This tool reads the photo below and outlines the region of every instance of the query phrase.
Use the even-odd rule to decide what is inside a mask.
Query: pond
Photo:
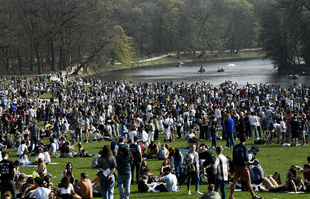
[[[188,83],[199,81],[207,82],[215,86],[219,86],[222,83],[229,80],[233,82],[237,82],[239,86],[243,86],[249,83],[253,84],[266,83],[286,86],[297,81],[305,84],[310,85],[310,76],[298,76],[298,80],[290,80],[288,75],[280,75],[269,59],[254,58],[256,59],[249,59],[217,61],[199,62],[185,63],[180,67],[176,67],[177,64],[160,64],[156,65],[132,68],[132,69],[117,70],[94,75],[94,76],[103,80],[103,81],[126,80],[131,80],[134,82],[159,81],[172,81],[175,83],[187,82]],[[201,66],[206,70],[202,73],[198,72]],[[225,72],[217,72],[217,70],[223,68]]]

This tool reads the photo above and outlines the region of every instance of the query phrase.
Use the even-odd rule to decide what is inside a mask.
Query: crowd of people
[[[177,182],[180,188],[187,177],[188,194],[191,195],[191,181],[195,182],[196,194],[202,194],[199,190],[199,181],[207,176],[209,182],[213,182],[215,191],[221,188],[222,198],[225,198],[225,184],[228,180],[227,173],[213,169],[227,162],[225,168],[233,170],[234,160],[237,156],[233,153],[233,158],[222,156],[222,150],[217,144],[218,139],[226,140],[226,148],[236,148],[235,140],[255,139],[256,144],[266,144],[276,142],[282,146],[307,146],[307,142],[310,138],[309,88],[302,84],[297,83],[287,87],[264,84],[240,86],[228,81],[218,87],[202,82],[173,84],[173,82],[147,82],[135,83],[128,81],[105,82],[94,78],[86,79],[79,77],[72,81],[65,78],[55,81],[40,77],[30,80],[20,77],[14,77],[7,80],[3,79],[0,89],[0,117],[0,147],[2,152],[5,148],[17,148],[18,162],[14,166],[15,171],[18,166],[37,165],[37,173],[41,176],[54,177],[46,168],[46,164],[51,163],[50,155],[66,158],[93,156],[86,153],[82,143],[84,138],[86,143],[100,140],[111,141],[111,146],[104,146],[99,155],[94,157],[95,163],[94,167],[98,170],[96,187],[91,193],[101,194],[103,198],[113,198],[115,181],[118,180],[121,198],[129,198],[130,186],[136,180],[140,191],[177,191]],[[235,173],[245,179],[245,168],[254,173],[259,161],[254,162],[253,158],[257,149],[251,149],[244,165]],[[164,160],[159,179],[152,175],[147,167],[146,163],[142,164],[144,158]],[[59,186],[67,190],[61,194],[77,194],[74,190],[75,178],[64,175]],[[184,137],[190,145],[188,152],[183,156],[180,150],[169,147],[168,143]],[[269,178],[263,179],[249,178],[248,182],[264,183],[272,190],[277,190],[273,186],[278,187]],[[151,181],[167,181],[167,188],[160,184],[154,188],[145,183]],[[218,159],[204,161],[212,155],[209,148],[217,150]],[[160,133],[164,133],[166,144],[156,145]],[[204,145],[198,146],[198,141],[211,140],[212,146],[208,148]],[[43,184],[48,182],[39,177],[36,187],[47,187]],[[35,162],[29,162],[29,155],[35,155]],[[80,182],[87,179],[87,175],[82,173]],[[51,99],[43,99],[39,97],[51,95]],[[47,194],[46,190],[42,188],[38,193]],[[38,127],[38,122],[43,123],[43,127]],[[0,160],[5,160],[6,156],[0,156]],[[254,192],[247,186],[254,198]],[[217,131],[223,130],[222,137]],[[117,169],[118,179],[114,174]],[[233,188],[238,182],[233,181]],[[3,190],[12,189],[4,186]],[[230,198],[234,198],[232,190]],[[253,161],[248,165],[247,160]],[[25,190],[18,192],[24,194]],[[77,143],[77,149],[73,146]]]

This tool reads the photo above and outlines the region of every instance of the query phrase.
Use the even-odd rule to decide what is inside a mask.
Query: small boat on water
[[[294,79],[292,80],[298,79],[297,75],[290,75],[288,79]]]
[[[182,67],[183,63],[181,62],[177,62],[179,63],[175,66],[178,67]]]
[[[205,70],[202,65],[201,68],[197,71],[200,73],[204,73],[205,71]]]
[[[220,69],[218,69],[217,72],[224,72],[224,69],[222,68]]]

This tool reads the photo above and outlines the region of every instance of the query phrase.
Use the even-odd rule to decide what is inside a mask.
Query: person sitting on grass
[[[177,183],[177,179],[175,175],[171,173],[172,171],[171,167],[166,167],[163,172],[164,172],[164,176],[159,178],[159,181],[165,181],[167,184],[167,186],[165,187],[168,192],[174,192],[178,191]]]
[[[256,159],[253,161],[253,165],[250,166],[249,171],[251,179],[251,183],[253,184],[257,184],[257,185],[263,182],[264,180],[264,172],[261,166],[260,164],[259,166],[259,161],[260,160]]]
[[[46,188],[46,183],[41,177],[38,181],[38,185],[39,187],[33,191],[31,195],[30,194],[29,198],[33,198],[35,197],[37,199],[44,199],[48,198],[51,191],[49,188]]]
[[[304,170],[303,174],[304,180],[305,183],[309,183],[310,181],[310,165],[308,164],[304,164]]]
[[[160,168],[160,177],[163,177],[165,174],[164,170],[167,168],[170,168],[171,170],[171,166],[168,159],[165,159],[163,162],[163,163]]]
[[[93,184],[92,189],[93,187],[93,197],[102,197],[101,192],[101,188],[99,179],[99,175],[97,172],[95,177],[91,179],[91,183]]]
[[[210,184],[208,187],[208,192],[203,195],[200,199],[219,199],[221,198],[219,194],[220,193],[213,191],[215,190],[215,186],[214,184]]]
[[[61,181],[58,185],[60,192],[60,197],[63,199],[70,199],[73,194],[75,193],[74,190],[72,183],[70,183],[70,178],[66,176],[64,176],[61,180]]]
[[[39,158],[37,165],[37,170],[36,171],[39,175],[46,174],[47,174],[47,171],[46,166],[42,158]]]
[[[195,143],[197,146],[198,144],[199,139],[195,137],[197,133],[194,129],[191,128],[189,133],[185,135],[185,139],[190,143]]]
[[[138,184],[138,191],[141,192],[148,192],[149,188],[149,185],[147,184],[148,180],[148,176],[144,175],[140,178],[142,179],[139,179]]]
[[[77,194],[81,196],[85,199],[89,199],[93,197],[93,193],[92,184],[90,180],[88,178],[87,180],[87,175],[86,173],[82,173],[81,172],[80,177],[81,180],[73,185],[75,187],[79,187],[78,192],[77,190]]]
[[[73,166],[71,162],[68,162],[66,166],[66,170],[65,168],[62,174],[62,178],[66,176],[70,179],[70,183],[74,184],[75,181],[73,173]]]
[[[51,160],[49,151],[50,150],[46,147],[45,146],[43,150],[44,162],[46,165],[51,163]]]
[[[159,150],[158,155],[157,153],[158,160],[163,160],[168,158],[168,151],[164,144],[163,144]]]
[[[158,147],[157,144],[154,143],[154,141],[150,141],[152,142],[149,144],[147,152],[149,160],[150,159],[155,159],[157,158],[156,155],[158,151]]]

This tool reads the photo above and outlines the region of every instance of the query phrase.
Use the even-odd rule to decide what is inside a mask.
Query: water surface
[[[135,82],[156,81],[172,81],[176,83],[187,82],[189,83],[199,81],[210,83],[216,86],[228,80],[238,83],[239,86],[243,86],[249,83],[255,84],[266,83],[286,86],[297,81],[310,85],[310,76],[298,76],[298,80],[292,80],[288,79],[288,75],[280,75],[275,67],[274,68],[270,60],[257,59],[240,60],[199,62],[193,63],[184,63],[182,67],[176,67],[176,64],[168,64],[139,67],[131,69],[119,70],[94,75],[104,81],[125,80],[131,80]],[[205,71],[204,73],[199,73],[198,71],[202,65]],[[225,72],[217,72],[219,68],[224,68]]]

